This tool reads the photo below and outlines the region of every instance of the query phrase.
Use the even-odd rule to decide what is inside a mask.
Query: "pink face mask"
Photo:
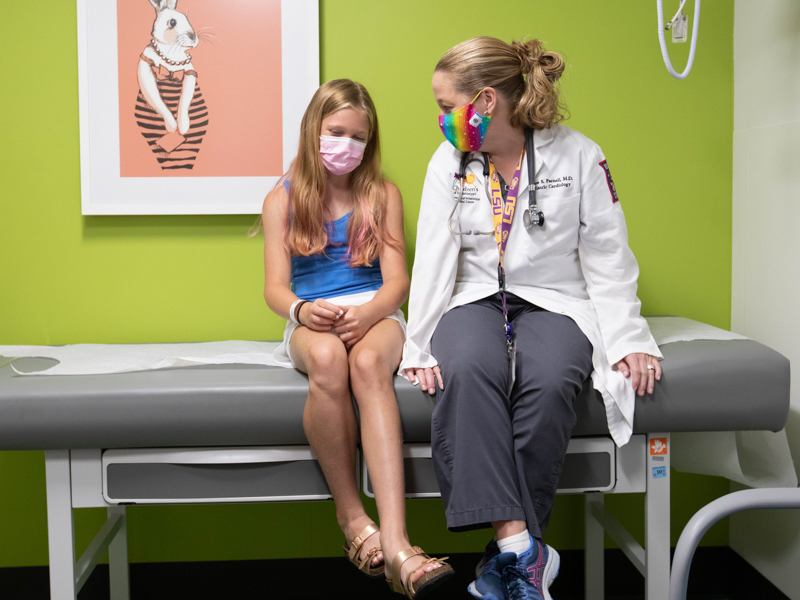
[[[320,153],[323,164],[328,171],[335,175],[341,175],[352,172],[362,161],[363,155],[367,144],[347,137],[325,136],[320,136]]]

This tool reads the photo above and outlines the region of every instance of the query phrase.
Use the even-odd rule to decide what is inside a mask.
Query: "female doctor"
[[[400,370],[408,379],[436,397],[432,423],[433,458],[450,531],[492,527],[495,533],[468,589],[473,596],[493,600],[550,598],[547,588],[556,577],[560,560],[556,551],[540,542],[551,512],[566,450],[576,418],[572,404],[588,377],[604,397],[610,433],[618,444],[626,443],[631,433],[635,394],[651,393],[661,375],[660,352],[641,313],[637,292],[638,265],[628,245],[624,217],[605,157],[597,144],[559,123],[563,120],[556,84],[565,66],[559,54],[544,51],[538,40],[508,44],[492,37],[478,37],[452,47],[436,65],[432,85],[446,139],[429,163],[422,197],[410,297],[407,339]]]

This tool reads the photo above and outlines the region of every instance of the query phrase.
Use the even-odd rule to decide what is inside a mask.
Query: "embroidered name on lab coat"
[[[546,189],[569,188],[573,185],[574,181],[572,176],[564,176],[556,178],[544,178],[535,182],[535,188],[537,191]]]

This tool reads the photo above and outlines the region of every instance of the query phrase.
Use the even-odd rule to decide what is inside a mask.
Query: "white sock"
[[[527,529],[519,534],[497,540],[498,548],[501,553],[510,552],[514,552],[518,555],[528,550],[531,546],[530,535]]]

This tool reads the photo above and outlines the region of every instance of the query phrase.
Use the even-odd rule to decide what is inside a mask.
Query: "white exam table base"
[[[670,586],[669,600],[686,600],[689,574],[691,562],[699,542],[708,529],[721,519],[737,512],[753,509],[783,509],[787,508],[800,509],[800,488],[766,488],[737,491],[721,497],[705,506],[692,517],[680,536],[674,555]]]
[[[104,553],[109,550],[110,600],[130,600],[129,583],[126,506],[107,507],[108,519],[76,563],[75,556],[72,486],[72,478],[70,464],[70,450],[45,450],[45,460],[47,495],[49,561],[51,600],[74,600]]]
[[[173,463],[183,465],[226,465],[316,461],[310,447],[237,448],[225,449],[195,448],[186,450],[174,449],[137,449],[126,451],[111,450],[104,453],[99,449],[45,450],[51,600],[74,600],[107,549],[109,553],[110,600],[126,600],[130,599],[128,562],[126,505],[138,503],[123,501],[115,502],[108,497],[107,481],[105,477],[107,462]],[[103,507],[107,508],[108,518],[80,558],[76,561],[72,508]],[[169,499],[145,500],[146,504],[161,504],[194,502],[211,503],[260,502],[327,500],[332,498],[328,493],[259,497],[231,498]],[[357,483],[360,483],[360,469],[356,468]],[[104,455],[112,457],[110,462],[104,459]]]
[[[651,438],[665,438],[670,449],[670,433],[652,433],[647,435],[647,443],[644,449],[647,457],[645,475],[646,484],[645,505],[645,545],[643,549],[604,505],[604,493],[586,493],[585,504],[585,600],[604,600],[604,532],[610,536],[645,579],[645,600],[667,600],[670,574],[670,489],[671,479],[669,453],[654,457],[649,451]]]
[[[109,550],[111,600],[129,600],[129,590],[125,502],[110,503],[104,477],[106,464],[100,450],[45,450],[51,585],[51,600],[74,600],[105,550]],[[649,456],[650,438],[665,438],[669,449],[669,433],[634,436],[629,444],[616,451],[613,486],[605,492],[586,493],[586,600],[602,600],[604,596],[604,529],[612,537],[646,579],[646,600],[667,600],[670,562],[669,523],[669,496],[670,486],[669,455]],[[245,448],[230,448],[228,458],[221,449],[198,448],[186,450],[130,450],[131,462],[163,454],[180,458],[181,464],[196,464],[274,461],[287,458],[287,449]],[[604,493],[638,493],[645,492],[645,548],[641,547],[603,505]],[[72,508],[107,507],[108,519],[82,556],[76,562]],[[317,495],[300,497],[240,498],[221,498],[188,500],[215,503],[306,500],[331,498]],[[585,438],[572,440],[574,450],[592,450],[602,445],[603,440]],[[430,456],[430,448],[415,444],[405,450],[408,456],[426,458]],[[288,453],[302,459],[309,450],[288,449]],[[164,504],[176,500],[145,500],[149,504]],[[364,490],[368,490],[368,473],[364,470]],[[427,492],[413,497],[432,497],[432,493]],[[653,477],[653,467],[659,469],[659,477]],[[581,493],[571,489],[559,493]],[[266,456],[272,450],[276,457]]]

